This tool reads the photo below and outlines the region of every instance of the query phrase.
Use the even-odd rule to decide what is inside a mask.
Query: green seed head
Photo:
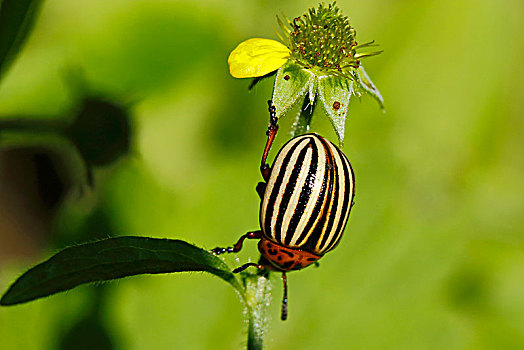
[[[356,31],[350,24],[347,16],[343,16],[335,2],[326,6],[323,2],[317,9],[312,8],[305,14],[290,21],[286,18],[287,26],[277,17],[278,22],[287,35],[291,53],[290,57],[307,69],[314,69],[322,71],[326,71],[330,74],[338,75],[353,76],[353,70],[359,66],[359,59],[363,57],[373,55],[380,52],[361,54],[357,53]],[[360,46],[370,46],[372,42]]]

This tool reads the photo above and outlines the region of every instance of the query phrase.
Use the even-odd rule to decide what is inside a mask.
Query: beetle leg
[[[247,263],[233,270],[233,273],[238,273],[243,271],[249,267],[253,266],[260,270],[265,268],[263,267],[265,266],[260,265],[256,263],[250,262],[251,263]]]
[[[224,248],[218,247],[211,250],[214,253],[218,255],[220,254],[227,253],[234,253],[240,251],[242,247],[243,242],[246,238],[249,239],[259,239],[263,237],[262,231],[253,231],[247,233],[240,237],[240,238],[234,246]]]
[[[270,113],[270,122],[266,134],[268,137],[262,158],[261,165],[260,169],[264,180],[267,182],[269,178],[270,172],[270,166],[266,162],[271,146],[274,140],[278,130],[278,126],[277,124],[278,120],[276,116],[276,109],[271,100],[268,100],[268,104],[269,106],[268,110]]]
[[[261,200],[263,199],[265,191],[266,185],[266,183],[264,182],[259,182],[256,187],[256,190]]]
[[[282,305],[281,316],[281,320],[283,321],[287,319],[287,306],[288,298],[287,294],[288,292],[287,283],[287,279],[286,272],[283,272],[282,275],[282,279],[284,288]]]

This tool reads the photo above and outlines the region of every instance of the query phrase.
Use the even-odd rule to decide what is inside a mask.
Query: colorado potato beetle
[[[258,246],[261,256],[259,263],[247,263],[233,271],[237,273],[251,266],[281,272],[284,285],[284,294],[281,320],[287,319],[287,283],[286,272],[302,269],[316,262],[326,253],[336,247],[341,238],[347,222],[353,202],[355,181],[351,165],[345,154],[336,146],[325,138],[314,133],[305,134],[293,138],[280,149],[271,168],[266,163],[267,156],[278,129],[275,108],[269,100],[270,122],[267,134],[268,138],[262,159],[261,170],[265,182],[260,182],[256,188],[261,200],[259,217],[261,230],[249,232],[242,236],[234,246],[212,249],[217,254],[239,252],[245,239],[259,239]]]

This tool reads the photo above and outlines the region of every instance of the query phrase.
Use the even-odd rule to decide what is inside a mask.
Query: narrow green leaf
[[[27,37],[33,26],[39,9],[44,0],[0,0],[0,79],[6,71],[22,47]]]
[[[289,60],[286,64],[279,69],[275,81],[272,98],[272,102],[276,109],[278,118],[279,118],[287,114],[290,110],[306,93],[314,83],[316,78],[314,74],[308,70],[304,69],[300,66],[293,63]]]
[[[318,92],[320,101],[334,128],[341,144],[343,144],[344,139],[345,123],[349,106],[349,101],[353,91],[352,87],[353,81],[344,77],[331,75],[329,76],[323,76],[319,77]]]
[[[106,281],[124,277],[142,274],[153,274],[189,271],[201,271],[208,272],[230,283],[245,298],[244,292],[235,276],[221,259],[207,251],[180,240],[158,239],[142,237],[117,237],[66,248],[46,261],[30,269],[14,282],[0,300],[0,305],[14,305],[30,301],[64,291],[86,283]]]
[[[362,66],[360,66],[357,71],[358,78],[358,82],[360,86],[365,92],[369,94],[376,99],[382,109],[384,110],[384,101],[382,96],[379,91],[373,83]]]

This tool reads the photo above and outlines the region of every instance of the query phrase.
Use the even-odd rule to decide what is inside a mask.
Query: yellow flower
[[[278,69],[289,59],[290,52],[286,46],[279,42],[274,40],[261,38],[252,38],[241,43],[233,50],[229,56],[228,61],[230,73],[234,78],[244,78],[259,77],[265,75]]]

